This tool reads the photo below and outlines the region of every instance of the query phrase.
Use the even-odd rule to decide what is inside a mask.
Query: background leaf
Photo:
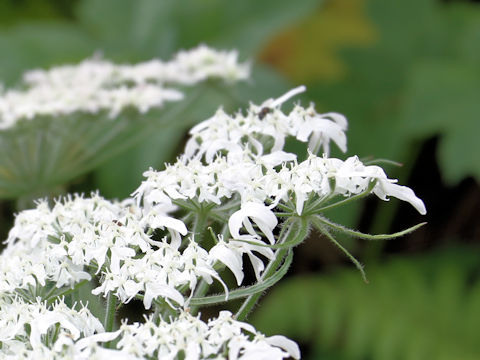
[[[480,94],[480,67],[476,64],[453,62],[432,61],[417,64],[409,75],[404,117],[406,122],[406,131],[413,136],[429,136],[440,135],[439,154],[439,163],[443,165],[442,172],[444,179],[451,183],[455,183],[467,176],[474,176],[480,179],[480,162],[477,156],[480,152],[480,145],[476,139],[480,131],[480,101],[478,101]]]
[[[477,130],[478,122],[478,86],[480,47],[480,9],[475,4],[461,3],[445,3],[435,0],[409,0],[400,2],[393,0],[349,0],[340,3],[333,1],[326,3],[325,11],[311,16],[297,27],[282,35],[268,47],[262,58],[296,81],[306,81],[309,88],[309,96],[316,100],[322,110],[329,111],[340,109],[350,119],[349,144],[352,153],[410,163],[418,155],[420,140],[442,134],[439,152],[440,165],[447,181],[454,183],[469,175],[478,175],[479,161],[475,162],[472,155],[477,152],[469,135]],[[410,169],[397,170],[395,175],[406,175]],[[327,69],[315,69],[314,63]],[[451,121],[453,112],[458,121]]]
[[[268,334],[281,333],[300,341],[310,353],[304,359],[317,359],[320,354],[335,354],[334,359],[353,359],[366,358],[375,360],[404,359],[475,359],[480,356],[480,346],[478,341],[480,306],[479,298],[480,288],[478,249],[458,248],[449,248],[426,255],[407,258],[398,258],[376,267],[366,267],[370,285],[360,281],[358,272],[354,270],[340,270],[320,276],[292,277],[274,288],[254,314],[251,320],[256,327]]]

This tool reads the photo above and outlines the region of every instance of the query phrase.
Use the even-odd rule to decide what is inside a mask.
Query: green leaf
[[[72,5],[73,1],[66,2],[59,0],[33,0],[11,1],[0,1],[0,23],[2,27],[4,27],[20,22],[18,21],[46,19],[57,19],[66,17],[71,15]]]
[[[42,68],[65,63],[77,62],[84,58],[92,56],[97,49],[87,35],[75,25],[65,22],[34,22],[21,24],[0,32],[0,48],[2,55],[0,58],[0,81],[10,86],[18,81],[22,73],[27,69]]]
[[[169,55],[180,48],[188,48],[204,42],[210,45],[237,49],[243,54],[252,54],[258,51],[268,38],[281,29],[298,20],[318,6],[318,0],[303,0],[295,2],[268,0],[260,2],[252,0],[237,2],[227,2],[220,0],[184,0],[170,1],[140,0],[133,2],[126,0],[85,0],[80,3],[77,13],[81,22],[108,51],[124,54],[127,49],[136,56]]]
[[[479,121],[474,115],[478,113],[478,62],[480,58],[480,9],[474,4],[443,3],[432,0],[409,0],[400,2],[393,0],[365,0],[371,25],[376,29],[377,41],[369,47],[355,48],[344,44],[340,54],[347,67],[346,75],[337,81],[329,82],[314,81],[310,87],[310,93],[323,111],[339,111],[346,114],[350,121],[349,138],[349,153],[364,156],[382,157],[411,164],[419,151],[418,144],[426,138],[441,134],[442,138],[439,151],[440,166],[447,180],[454,183],[469,175],[478,176],[474,135],[478,130]],[[406,175],[410,169],[404,168],[395,172]],[[320,44],[327,35],[318,34]],[[353,9],[356,0],[349,3]],[[428,124],[428,131],[422,124]]]
[[[480,179],[480,162],[477,155],[480,151],[480,145],[477,139],[480,129],[480,103],[479,99],[480,89],[480,70],[479,65],[456,61],[442,62],[433,60],[418,64],[409,75],[405,103],[404,117],[406,125],[406,133],[411,136],[440,136],[439,151],[438,155],[445,179],[451,183],[455,183],[467,176],[474,176]]]

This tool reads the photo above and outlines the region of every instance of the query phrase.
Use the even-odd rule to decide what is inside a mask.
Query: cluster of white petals
[[[117,346],[124,353],[132,355],[131,359],[141,359],[145,358],[158,359],[214,359],[245,360],[271,359],[272,360],[288,358],[300,359],[300,352],[298,346],[292,341],[280,335],[267,337],[258,332],[252,325],[234,320],[231,313],[227,311],[221,311],[218,317],[205,322],[193,316],[186,312],[182,312],[179,317],[168,322],[162,320],[157,326],[152,320],[147,318],[145,323],[124,324],[120,330],[120,340]]]
[[[45,302],[38,301],[31,303],[24,302],[21,298],[13,298],[3,297],[0,301],[0,359],[62,359],[67,358],[88,359],[88,356],[71,356],[85,353],[83,344],[86,339],[98,338],[100,334],[104,334],[104,329],[100,321],[91,314],[87,307],[83,306],[68,307],[63,301],[59,300],[49,307]],[[108,334],[106,338],[114,338]],[[102,347],[98,346],[100,352]]]
[[[387,200],[391,196],[410,203],[419,213],[426,214],[426,209],[422,200],[418,198],[410,188],[396,184],[397,180],[388,178],[384,171],[381,167],[374,165],[365,165],[355,156],[349,157],[345,161],[335,158],[319,157],[310,153],[309,158],[300,164],[296,164],[289,168],[285,167],[278,172],[280,176],[285,183],[290,185],[289,191],[295,193],[297,213],[301,214],[304,202],[312,192],[322,197],[338,194],[347,197],[361,193],[366,191],[372,181],[376,182],[371,192],[383,200]]]
[[[342,115],[335,113],[317,114],[311,105],[306,109],[296,104],[292,111],[286,115],[279,106],[290,97],[304,90],[304,86],[292,90],[278,99],[269,99],[259,106],[251,104],[246,116],[241,113],[231,116],[220,109],[213,117],[195,126],[191,131],[191,137],[186,144],[185,153],[163,171],[149,170],[143,174],[146,178],[134,193],[138,204],[142,204],[151,223],[155,222],[156,210],[172,206],[172,200],[194,200],[200,202],[222,204],[234,198],[240,199],[240,209],[229,216],[228,225],[231,238],[228,242],[221,239],[210,252],[233,272],[239,285],[243,279],[243,255],[247,253],[258,279],[264,269],[264,264],[253,252],[259,253],[270,259],[275,255],[271,249],[263,247],[262,239],[273,245],[275,241],[273,234],[278,222],[272,210],[281,202],[286,203],[294,198],[297,213],[302,214],[305,202],[314,195],[320,198],[328,198],[335,194],[347,197],[365,192],[374,181],[372,192],[384,201],[390,196],[409,202],[422,214],[427,213],[424,204],[410,188],[396,184],[396,180],[388,178],[381,167],[373,165],[366,166],[355,156],[342,160],[328,157],[329,141],[334,141],[342,151],[346,151],[346,137],[347,121]],[[289,136],[310,144],[308,160],[298,163],[295,155],[284,151],[285,139]],[[318,156],[310,151],[323,149],[323,156]],[[263,144],[271,142],[271,148],[265,149]]]
[[[96,193],[89,198],[70,196],[49,206],[46,201],[39,201],[36,208],[18,213],[0,258],[0,292],[6,294],[0,307],[0,358],[38,358],[201,359],[269,359],[300,358],[299,346],[282,336],[265,337],[248,324],[234,320],[231,313],[223,310],[216,319],[204,322],[187,311],[200,281],[207,284],[218,280],[228,297],[229,289],[218,273],[221,263],[232,272],[239,287],[244,279],[244,259],[248,258],[258,280],[262,277],[267,260],[275,259],[279,223],[275,211],[288,208],[290,213],[309,214],[307,205],[311,199],[331,201],[335,196],[342,199],[368,191],[383,200],[393,197],[408,202],[422,214],[426,213],[425,206],[412,190],[389,179],[381,167],[362,163],[356,156],[342,160],[329,157],[330,141],[334,142],[342,151],[346,151],[347,120],[338,113],[317,114],[312,105],[306,108],[296,104],[288,114],[280,109],[282,103],[305,89],[299,86],[277,99],[269,99],[259,106],[251,104],[246,114],[229,115],[220,109],[214,116],[193,128],[183,155],[160,172],[152,169],[144,173],[146,178],[133,194],[133,198],[120,202],[107,201]],[[91,98],[101,95],[87,112],[113,108],[113,115],[129,103],[121,101],[119,106],[101,105],[102,91],[130,91],[145,100],[137,88],[160,87],[170,83],[189,84],[210,77],[239,79],[246,75],[247,69],[237,64],[236,53],[217,53],[203,46],[190,52],[180,53],[171,63],[151,62],[129,67],[93,60],[74,67],[57,68],[48,72],[31,72],[24,80],[32,87],[24,93],[39,91],[44,87],[85,86],[85,92],[74,91]],[[53,292],[57,288],[71,287],[93,276],[98,278],[98,286],[92,291],[94,295],[114,295],[124,304],[135,298],[142,298],[145,309],[150,309],[156,299],[161,298],[181,315],[168,321],[154,317],[146,318],[144,323],[123,324],[117,332],[104,332],[99,322],[85,310],[69,310],[62,301],[49,308],[39,301],[28,304],[14,297],[16,291],[21,294],[37,294],[37,288]],[[215,212],[215,220],[223,220],[222,235],[212,232],[214,243],[197,242],[194,230],[188,228],[196,214],[176,219],[182,208],[187,210],[198,209]],[[5,101],[12,92],[0,99],[0,122],[5,126],[10,121],[39,114],[78,111],[75,104],[63,97],[59,102],[73,107],[59,110],[39,96],[37,108],[12,115]],[[288,136],[307,143],[309,156],[299,163],[295,155],[284,150]],[[47,346],[48,332],[58,324],[60,331],[55,341]],[[100,343],[117,339],[116,349],[105,348]],[[157,105],[134,103],[142,111]],[[91,79],[93,84],[81,85]]]
[[[190,132],[191,136],[186,145],[185,154],[187,158],[204,158],[207,163],[211,163],[220,151],[228,151],[227,157],[234,161],[244,156],[246,149],[253,156],[258,157],[268,153],[274,154],[284,149],[285,139],[289,136],[294,137],[299,141],[308,142],[309,149],[314,152],[321,148],[328,156],[330,140],[334,141],[341,150],[345,152],[347,142],[345,132],[347,128],[347,120],[342,114],[334,113],[317,114],[312,103],[307,109],[297,104],[290,113],[286,114],[279,108],[282,102],[304,90],[303,86],[292,90],[277,100],[269,99],[260,105],[250,104],[246,114],[239,112],[231,117],[220,108],[213,117],[193,127]],[[272,138],[272,145],[266,152],[261,141],[262,136]]]
[[[58,202],[51,208],[44,202],[40,202],[36,208],[19,213],[9,234],[6,248],[0,256],[0,291],[13,292],[17,289],[28,289],[52,283],[58,288],[66,286],[72,287],[80,281],[91,278],[90,273],[94,271],[103,275],[100,284],[92,293],[106,295],[111,292],[115,294],[123,304],[140,294],[144,295],[144,305],[148,309],[154,299],[160,296],[181,306],[186,300],[177,288],[186,285],[193,292],[199,279],[204,279],[208,284],[217,279],[224,285],[213,266],[217,258],[191,240],[181,248],[183,235],[187,235],[187,230],[183,222],[170,216],[165,212],[156,211],[155,229],[165,229],[168,235],[159,240],[155,240],[146,232],[152,227],[147,226],[148,219],[129,199],[122,203],[111,202],[94,193],[91,198],[70,197]]]
[[[300,352],[296,343],[281,335],[266,337],[249,324],[235,320],[229,311],[221,311],[218,317],[205,322],[183,310],[176,319],[154,321],[150,316],[142,323],[122,324],[119,330],[114,332],[105,332],[99,320],[94,317],[84,305],[78,310],[70,308],[62,301],[58,301],[51,306],[47,306],[44,302],[27,303],[20,299],[2,298],[0,302],[0,359],[86,359],[127,359],[132,360],[147,359],[214,359],[243,360],[300,358]],[[113,340],[117,340],[116,349],[104,348],[102,343]]]
[[[377,166],[366,166],[356,157],[351,157],[345,161],[328,157],[329,143],[332,139],[344,152],[346,148],[345,131],[347,127],[346,119],[341,114],[331,113],[321,115],[315,112],[312,105],[306,109],[297,104],[289,114],[283,113],[278,106],[282,103],[271,99],[259,106],[251,105],[246,115],[239,113],[231,117],[221,109],[211,118],[194,127],[186,146],[185,153],[179,160],[162,171],[149,170],[143,175],[147,177],[133,195],[148,208],[165,204],[170,205],[172,199],[196,199],[201,202],[212,202],[219,204],[226,198],[230,198],[235,194],[239,195],[243,204],[253,202],[274,204],[287,200],[291,193],[295,194],[297,203],[297,212],[301,214],[304,202],[312,192],[324,197],[331,194],[354,195],[366,190],[371,180],[378,180],[373,192],[385,201],[389,195],[410,202],[421,214],[425,213],[423,202],[409,189],[395,184],[395,180],[388,179],[383,170]],[[283,151],[286,136],[292,136],[304,142],[309,142],[311,150],[323,148],[323,158],[311,154],[308,160],[298,164],[295,155]],[[269,136],[273,141],[273,145],[266,153],[260,140],[261,136]],[[303,89],[299,88],[292,90],[294,94]],[[262,109],[269,109],[261,116]],[[333,189],[330,180],[335,180]]]
[[[184,97],[178,86],[190,86],[210,78],[216,78],[228,81],[235,81],[247,78],[249,73],[249,65],[238,63],[238,54],[234,51],[217,51],[202,45],[189,51],[180,51],[171,61],[163,62],[157,59],[132,65],[118,65],[102,59],[94,58],[86,60],[77,65],[68,65],[56,67],[49,70],[39,70],[29,71],[24,75],[22,88],[0,91],[0,129],[10,128],[20,119],[30,120],[38,116],[58,116],[81,112],[95,114],[105,110],[110,118],[116,117],[124,108],[133,107],[144,113],[153,108],[162,106],[165,102],[178,101]]]

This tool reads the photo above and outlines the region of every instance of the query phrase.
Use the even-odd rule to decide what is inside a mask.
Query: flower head
[[[92,114],[104,112],[111,118],[115,118],[126,108],[133,107],[143,114],[152,108],[162,107],[165,103],[178,101],[184,98],[179,86],[190,86],[210,78],[215,78],[233,81],[246,79],[249,74],[249,65],[238,63],[238,54],[234,51],[217,51],[202,45],[191,50],[179,52],[172,60],[165,62],[156,59],[132,65],[119,65],[97,57],[85,60],[77,65],[66,65],[55,67],[49,70],[33,70],[26,73],[23,78],[23,88],[0,91],[0,129],[10,128],[20,120],[31,120],[40,116],[60,117],[78,112]]]

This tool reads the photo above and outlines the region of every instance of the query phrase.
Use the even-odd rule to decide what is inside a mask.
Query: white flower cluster
[[[297,104],[290,113],[286,114],[281,111],[280,105],[291,97],[305,90],[304,85],[290,91],[278,99],[269,99],[259,106],[251,104],[245,115],[240,112],[233,116],[227,114],[220,108],[213,117],[193,127],[190,132],[191,136],[185,148],[185,155],[188,159],[204,157],[207,163],[211,163],[219,151],[228,151],[228,160],[233,161],[242,160],[247,150],[249,154],[257,158],[267,153],[275,154],[283,149],[286,137],[291,136],[303,142],[309,142],[308,147],[313,152],[317,152],[321,146],[324,153],[328,155],[330,139],[334,141],[344,153],[347,142],[345,132],[347,128],[347,120],[343,115],[336,113],[317,114],[312,103],[307,109]],[[273,144],[269,149],[265,149],[261,141],[262,136],[271,137]]]
[[[342,115],[334,113],[316,114],[312,105],[306,109],[297,104],[288,115],[279,110],[281,103],[305,88],[301,87],[289,92],[277,100],[270,99],[259,106],[251,105],[246,115],[239,113],[232,117],[220,110],[213,117],[191,129],[192,138],[187,142],[185,153],[177,162],[162,171],[149,170],[143,174],[147,178],[134,193],[139,204],[143,204],[150,222],[155,223],[155,211],[172,205],[172,200],[194,200],[201,202],[221,204],[237,195],[240,199],[240,209],[232,214],[228,221],[229,231],[233,241],[221,241],[210,251],[234,273],[239,285],[243,278],[242,254],[248,254],[258,278],[264,268],[263,263],[251,251],[259,252],[268,258],[274,257],[269,248],[261,248],[261,239],[266,237],[271,245],[275,243],[273,232],[277,225],[277,219],[272,210],[281,202],[285,203],[294,198],[297,213],[302,214],[305,202],[312,194],[324,199],[334,195],[351,196],[367,190],[371,182],[376,181],[372,192],[383,200],[388,200],[389,195],[411,203],[422,214],[427,213],[424,204],[410,188],[396,184],[396,180],[389,179],[381,167],[364,165],[356,156],[343,160],[328,157],[329,143],[332,139],[342,150],[346,151],[346,120]],[[293,136],[304,142],[309,142],[310,150],[323,148],[325,154],[321,157],[311,153],[307,160],[297,164],[296,155],[283,151],[286,136]],[[266,152],[263,144],[269,141],[273,144]]]
[[[63,301],[59,300],[49,307],[43,302],[26,303],[20,298],[1,297],[0,302],[0,359],[63,359],[76,352],[80,354],[84,350],[87,339],[98,339],[99,334],[104,335],[104,328],[98,319],[93,316],[85,306],[81,306],[79,310],[74,309],[79,306],[68,307]],[[89,357],[74,357],[78,359],[86,359]],[[108,334],[109,339],[113,337]]]
[[[310,215],[308,206],[310,198],[318,202],[338,196],[342,199],[368,190],[385,201],[392,196],[411,203],[422,215],[426,212],[423,202],[407,187],[397,185],[379,166],[366,166],[356,156],[343,160],[328,157],[330,140],[345,152],[347,120],[337,113],[317,114],[311,104],[307,109],[297,104],[288,115],[279,108],[284,102],[305,89],[301,86],[276,99],[270,99],[258,106],[252,104],[245,115],[241,113],[231,116],[220,110],[211,118],[193,128],[184,153],[176,162],[162,171],[148,170],[145,179],[131,198],[120,203],[108,201],[94,193],[90,198],[76,196],[57,201],[52,208],[43,200],[33,209],[19,213],[9,234],[6,248],[0,256],[0,291],[13,299],[15,292],[26,298],[47,297],[95,276],[99,283],[92,293],[96,295],[114,295],[124,304],[135,298],[142,298],[146,310],[160,297],[181,315],[168,321],[152,317],[143,323],[125,324],[116,332],[107,333],[88,315],[86,331],[68,318],[61,302],[48,309],[40,302],[28,305],[19,300],[19,306],[37,306],[40,320],[45,318],[44,325],[33,326],[36,317],[22,323],[21,316],[9,317],[8,310],[17,300],[0,306],[0,324],[20,335],[10,340],[7,329],[3,334],[10,343],[4,347],[0,338],[0,353],[9,358],[24,340],[31,344],[21,353],[26,359],[29,351],[45,351],[36,358],[68,357],[81,359],[114,357],[121,359],[159,358],[164,359],[266,359],[300,358],[299,350],[295,343],[281,336],[265,337],[249,325],[234,320],[230,312],[221,312],[218,318],[205,323],[187,312],[199,282],[210,284],[216,279],[229,292],[219,273],[222,263],[233,273],[239,286],[244,280],[244,254],[249,260],[259,281],[265,270],[265,260],[275,259],[278,251],[267,245],[276,245],[277,211],[287,208],[290,215]],[[189,228],[196,208],[207,211],[222,229],[220,234],[214,234],[214,244],[196,241],[196,225]],[[309,157],[299,164],[295,155],[284,150],[287,136],[308,143]],[[121,75],[134,83],[149,84],[151,71],[138,70],[139,74]],[[30,76],[30,83],[55,82],[54,71]],[[48,344],[49,329],[57,323],[61,329],[58,339]],[[195,71],[186,53],[177,58],[188,71]],[[117,349],[104,348],[100,343],[117,339]],[[180,220],[174,216],[186,209],[188,215]],[[212,67],[209,76],[220,70],[207,60]],[[226,56],[233,65],[236,59]],[[322,149],[323,156],[315,155]]]
[[[251,202],[276,204],[280,201],[285,201],[291,193],[295,194],[297,203],[297,212],[301,215],[305,199],[313,193],[323,197],[332,193],[350,196],[364,191],[372,180],[378,180],[373,192],[384,200],[390,195],[409,202],[421,213],[425,213],[425,208],[422,201],[416,197],[410,189],[395,184],[396,180],[390,180],[379,166],[364,166],[357,157],[351,157],[345,161],[328,157],[329,143],[332,139],[342,150],[346,152],[346,137],[344,132],[347,127],[346,119],[337,113],[317,114],[311,105],[306,109],[297,104],[288,115],[280,110],[281,101],[270,99],[260,106],[251,105],[246,115],[239,113],[232,117],[220,110],[211,118],[194,127],[191,131],[192,136],[187,143],[184,155],[173,165],[168,165],[166,170],[158,172],[151,169],[144,174],[147,178],[133,194],[149,208],[162,203],[170,205],[172,199],[188,199],[197,198],[201,202],[205,201],[220,204],[223,198],[230,198],[234,193],[240,196],[243,204]],[[293,136],[304,142],[309,142],[309,150],[324,148],[323,157],[318,157],[311,153],[309,159],[298,165],[295,154],[283,152],[286,136]],[[260,139],[263,135],[271,138],[273,145],[266,153]],[[284,100],[293,94],[303,91],[302,87],[293,90],[280,99]],[[332,189],[330,180],[336,180]],[[269,110],[262,115],[262,109]]]
[[[244,360],[300,358],[300,352],[296,343],[280,335],[265,337],[249,324],[234,320],[231,313],[227,311],[221,311],[218,318],[211,319],[206,323],[186,312],[181,312],[178,317],[169,321],[155,321],[150,317],[145,319],[144,323],[123,324],[117,332],[105,332],[100,322],[83,306],[78,310],[70,308],[61,300],[49,307],[44,302],[26,303],[20,299],[3,298],[0,302],[0,359],[109,359],[126,359],[130,360],[149,359],[215,359]],[[100,344],[112,340],[118,340],[115,350],[106,348]]]
[[[81,280],[90,280],[93,272],[102,272],[101,284],[93,290],[93,294],[107,294],[112,292],[125,304],[138,294],[143,294],[145,308],[149,309],[153,300],[159,296],[183,306],[185,299],[178,289],[186,284],[193,294],[199,278],[210,284],[215,279],[225,286],[218,274],[213,268],[216,258],[192,240],[180,249],[182,242],[181,235],[187,235],[187,230],[183,222],[170,216],[164,211],[155,211],[155,221],[148,224],[149,218],[142,216],[142,211],[128,200],[123,203],[112,203],[95,194],[91,198],[71,197],[58,202],[51,210],[45,202],[40,202],[35,209],[24,211],[17,215],[14,226],[10,231],[6,248],[0,256],[0,291],[13,293],[17,289],[35,289],[52,283],[58,288],[65,286],[73,286]],[[159,228],[168,230],[170,236],[155,241],[146,231]]]
[[[124,303],[142,293],[146,309],[151,307],[152,300],[160,296],[181,306],[187,303],[179,288],[187,285],[192,296],[199,278],[210,284],[215,279],[225,286],[214,267],[216,261],[222,262],[233,272],[239,286],[243,280],[243,254],[247,255],[259,280],[265,265],[258,254],[269,259],[274,258],[274,250],[264,246],[263,238],[275,245],[274,231],[278,223],[273,208],[279,204],[294,200],[297,214],[302,214],[305,202],[312,195],[322,198],[337,194],[347,197],[365,191],[374,180],[372,192],[382,199],[392,196],[410,202],[420,213],[425,213],[424,203],[409,188],[395,184],[378,166],[365,166],[354,156],[345,161],[311,154],[307,160],[297,164],[295,155],[283,151],[284,138],[289,135],[327,149],[331,138],[344,149],[346,120],[339,114],[318,115],[312,107],[305,109],[298,105],[287,116],[279,108],[283,100],[304,89],[299,87],[277,100],[269,100],[260,106],[252,105],[246,117],[238,113],[234,119],[222,112],[192,129],[193,136],[187,145],[187,152],[174,164],[159,172],[151,170],[146,173],[147,178],[136,191],[137,205],[128,199],[123,204],[109,202],[96,195],[89,199],[77,197],[56,203],[52,210],[42,201],[37,208],[19,213],[7,241],[8,245],[2,256],[0,290],[7,291],[54,282],[57,287],[71,286],[80,281],[91,277],[89,270],[102,271],[103,279],[95,294],[107,294],[112,291]],[[174,200],[185,200],[221,204],[234,197],[240,198],[239,209],[230,214],[228,220],[229,240],[219,236],[216,245],[206,251],[191,239],[182,238],[189,232],[184,222],[169,215],[175,209]],[[159,228],[168,230],[170,236],[155,240],[146,232]],[[259,140],[262,136],[269,136],[273,141],[272,149],[265,152]],[[258,114],[265,108],[269,109],[262,117]]]
[[[267,337],[258,332],[252,325],[234,320],[230,311],[221,311],[218,318],[211,319],[206,323],[186,312],[182,312],[179,317],[168,322],[163,320],[157,325],[148,317],[144,323],[135,323],[131,325],[124,324],[120,330],[121,338],[117,346],[121,351],[132,355],[131,359],[153,358],[158,359],[174,359],[178,358],[191,359],[211,359],[252,360],[267,359],[271,360],[282,359],[291,357],[295,359],[300,359],[300,352],[296,343],[280,335]]]
[[[184,84],[189,86],[210,78],[217,78],[229,81],[235,81],[247,78],[249,74],[249,64],[239,64],[236,51],[227,52],[217,51],[202,45],[189,51],[181,51],[170,61],[153,60],[133,65],[119,65],[100,59],[93,58],[72,66],[61,66],[46,70],[34,70],[24,74],[23,87],[17,90],[0,91],[0,129],[11,128],[20,119],[30,120],[38,116],[58,116],[81,112],[95,114],[107,110],[109,118],[115,118],[125,107],[133,107],[144,113],[155,107],[160,107],[166,102],[182,100],[183,94],[177,87]]]

